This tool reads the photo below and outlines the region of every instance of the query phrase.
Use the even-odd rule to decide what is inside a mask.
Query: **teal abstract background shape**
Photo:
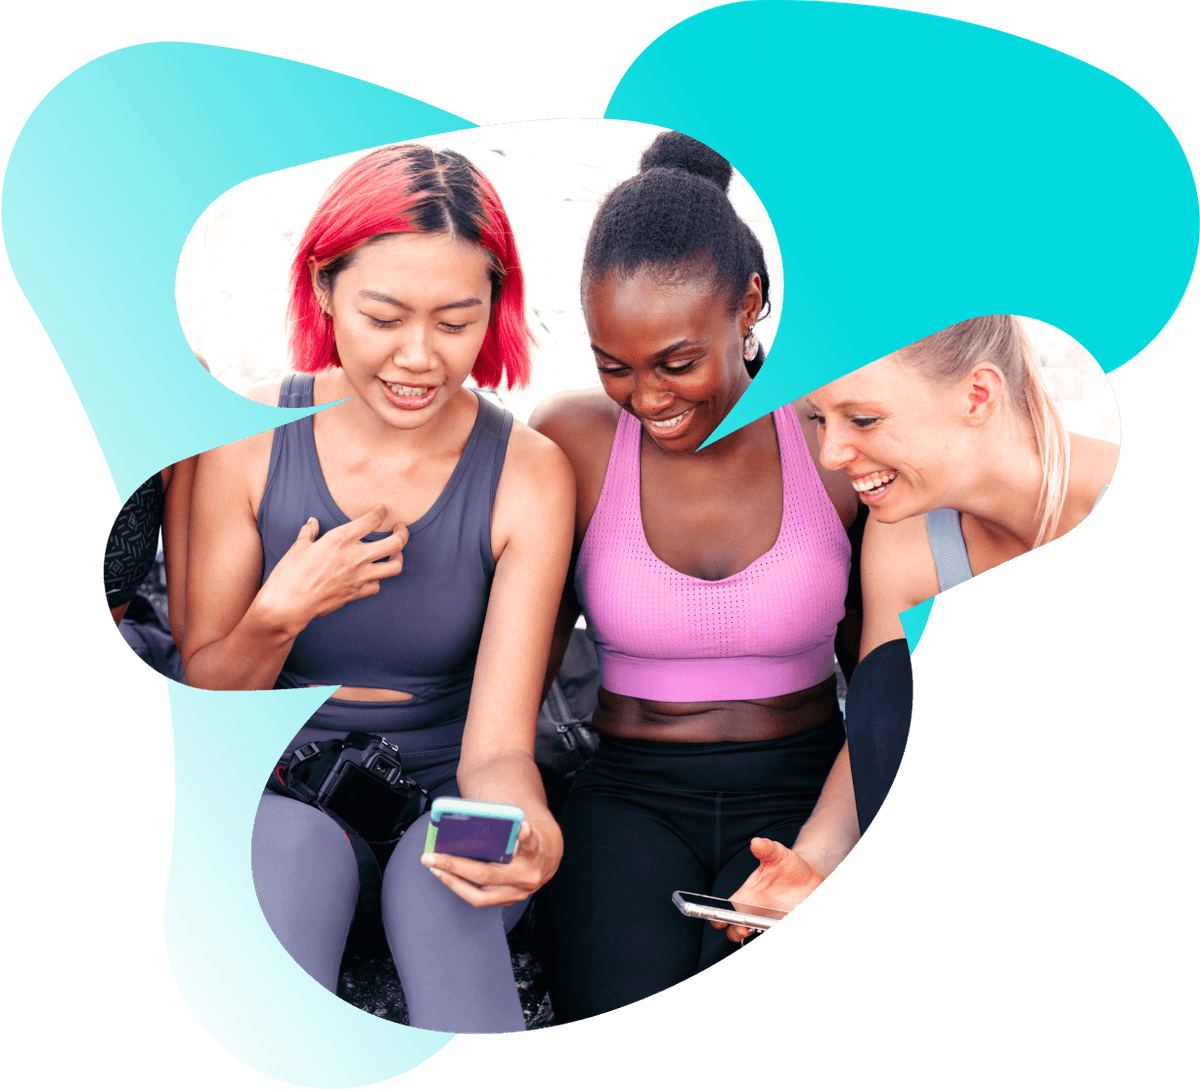
[[[771,216],[783,256],[788,292],[770,359],[710,442],[819,386],[956,321],[984,314],[1014,313],[1047,321],[1083,343],[1107,372],[1129,360],[1153,339],[1179,304],[1195,263],[1199,225],[1195,183],[1183,152],[1163,118],[1133,89],[1099,69],[1042,45],[968,23],[906,11],[794,0],[755,0],[704,11],[673,27],[640,54],[613,92],[605,116],[678,128],[721,151],[752,184]]]
[[[921,335],[976,313],[1015,312],[1041,318],[1071,333],[1109,370],[1131,358],[1162,328],[1180,299],[1194,265],[1198,228],[1195,186],[1181,150],[1159,114],[1123,83],[1071,57],[995,31],[931,16],[863,6],[759,0],[708,11],[673,28],[642,53],[615,90],[606,115],[681,128],[726,154],[759,193],[776,228],[788,277],[787,309],[770,361],[718,435]],[[37,107],[16,142],[4,181],[2,219],[9,261],[80,395],[122,496],[167,463],[305,414],[249,403],[208,377],[193,360],[174,309],[178,252],[197,216],[222,192],[251,176],[367,147],[467,127],[464,120],[404,95],[302,64],[218,47],[156,43],[99,57],[66,79]],[[450,1038],[391,1025],[343,1004],[304,975],[272,938],[253,896],[248,838],[265,770],[326,692],[208,693],[170,686],[178,778],[175,841],[166,915],[168,950],[182,993],[208,1031],[237,1058],[273,1076],[308,1085],[359,1085],[409,1070]],[[191,771],[219,745],[226,779],[217,789]],[[1033,260],[1031,237],[1054,259]]]
[[[272,1076],[302,1085],[326,1087],[357,1086],[382,1080],[415,1066],[444,1046],[454,1036],[397,1025],[364,1012],[324,990],[300,968],[274,937],[258,905],[251,874],[250,833],[266,775],[297,729],[334,690],[330,688],[255,692],[206,692],[171,683],[170,690],[176,766],[176,819],[165,919],[167,946],[173,974],[192,1011],[221,1046],[247,1064]]]
[[[36,312],[80,396],[122,497],[165,465],[309,413],[255,404],[222,386],[198,365],[180,329],[175,299],[175,277],[180,250],[197,217],[222,193],[250,177],[368,147],[472,126],[461,118],[403,95],[319,68],[243,51],[181,43],[163,43],[127,48],[99,58],[67,77],[37,106],[15,143],[4,181],[2,212],[5,247],[22,290]]]
[[[901,612],[899,616],[908,646],[910,655],[916,648],[930,617],[935,597],[930,597],[924,601]]]
[[[122,496],[170,462],[308,414],[251,403],[211,378],[197,363],[180,329],[173,288],[180,249],[196,219],[217,196],[249,177],[367,147],[472,126],[462,119],[409,97],[345,76],[282,59],[216,47],[175,43],[133,47],[101,57],[66,78],[40,103],[18,137],[4,179],[2,215],[5,243],[12,267],[77,390]],[[407,1028],[366,1015],[324,991],[289,958],[267,927],[254,895],[249,862],[250,830],[267,771],[295,732],[331,690],[296,693],[207,693],[171,684],[177,779],[175,838],[166,909],[167,950],[180,990],[203,1026],[231,1053],[258,1070],[308,1086],[361,1085],[401,1073],[442,1048],[452,1035]],[[221,776],[213,775],[215,751],[220,751]]]

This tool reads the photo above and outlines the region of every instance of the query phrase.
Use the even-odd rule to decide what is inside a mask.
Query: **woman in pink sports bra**
[[[760,245],[725,196],[732,169],[720,155],[680,133],[664,133],[645,151],[640,172],[606,197],[589,235],[581,286],[585,315],[603,389],[559,394],[539,407],[530,423],[565,450],[577,479],[576,558],[560,610],[550,677],[581,610],[601,660],[601,690],[593,724],[602,735],[598,752],[572,785],[562,816],[565,850],[561,868],[546,890],[540,926],[556,1021],[571,1021],[622,1006],[679,982],[737,948],[718,929],[680,914],[670,900],[676,889],[793,907],[835,866],[853,843],[822,835],[819,813],[843,803],[850,784],[834,681],[834,645],[844,621],[857,499],[846,475],[819,468],[814,426],[789,405],[698,451],[748,386],[764,356],[752,329],[768,302],[769,281]],[[846,642],[856,648],[858,631],[844,631]]]

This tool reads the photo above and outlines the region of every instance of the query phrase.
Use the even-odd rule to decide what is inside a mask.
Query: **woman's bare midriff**
[[[386,702],[407,701],[413,698],[413,694],[392,690],[346,686],[342,686],[335,692],[331,698],[350,701],[369,702]],[[309,687],[323,687],[316,684],[310,684]]]
[[[667,703],[614,694],[601,688],[592,724],[600,733],[612,737],[686,743],[759,741],[791,736],[820,726],[832,716],[837,707],[835,681],[831,678],[803,691],[757,700],[715,701],[700,703]]]

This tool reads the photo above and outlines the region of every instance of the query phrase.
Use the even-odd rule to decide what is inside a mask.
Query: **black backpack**
[[[599,736],[590,724],[596,706],[599,683],[599,661],[594,645],[583,629],[576,628],[572,632],[563,663],[539,711],[535,747],[535,760],[541,772],[551,812],[558,818],[572,779],[587,763],[598,744]]]

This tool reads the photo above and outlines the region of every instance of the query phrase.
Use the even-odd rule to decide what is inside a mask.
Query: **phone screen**
[[[484,861],[505,863],[511,858],[508,849],[513,830],[513,820],[509,818],[486,817],[448,812],[442,812],[436,826],[437,830],[433,850],[442,853]]]

